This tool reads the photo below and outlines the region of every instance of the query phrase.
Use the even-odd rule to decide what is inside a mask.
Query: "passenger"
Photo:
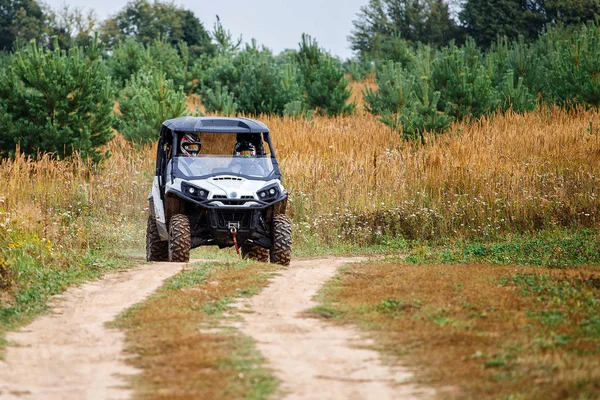
[[[194,133],[187,133],[182,136],[181,140],[180,149],[181,147],[181,152],[184,156],[191,157],[197,157],[201,150],[201,142],[199,137]]]

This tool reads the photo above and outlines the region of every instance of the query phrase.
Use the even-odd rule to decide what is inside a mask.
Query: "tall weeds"
[[[453,126],[453,134],[429,138],[424,146],[402,141],[396,134],[366,115],[340,119],[317,119],[310,121],[271,119],[266,121],[273,131],[287,185],[291,191],[291,213],[297,225],[296,233],[307,240],[314,236],[327,242],[348,241],[358,244],[375,243],[392,236],[400,236],[406,239],[431,239],[451,237],[488,237],[544,229],[593,227],[597,226],[600,208],[598,178],[600,174],[600,119],[596,112],[580,110],[567,112],[552,107],[526,115],[514,114],[484,118],[476,124],[457,124]]]
[[[541,229],[595,227],[600,216],[600,118],[596,112],[582,110],[566,111],[555,108],[547,108],[524,115],[514,114],[485,118],[474,124],[454,124],[453,134],[428,138],[425,145],[406,142],[370,115],[360,114],[343,118],[316,117],[312,120],[272,117],[262,118],[271,129],[286,185],[290,192],[289,212],[295,221],[296,242],[351,242],[358,245],[382,242],[391,237],[418,239],[491,237]],[[83,249],[104,247],[142,246],[144,234],[143,224],[153,172],[155,146],[133,147],[119,137],[108,145],[113,156],[97,166],[76,156],[61,162],[43,155],[38,161],[21,156],[0,162],[0,176],[4,184],[0,189],[0,220],[4,252],[22,233],[52,242],[52,248]]]
[[[26,277],[35,268],[66,268],[81,263],[82,257],[102,250],[111,252],[119,248],[135,246],[139,241],[139,227],[144,215],[144,199],[147,195],[150,176],[147,172],[152,160],[146,150],[135,152],[123,139],[115,139],[109,145],[112,156],[101,164],[95,164],[76,155],[67,160],[56,160],[44,154],[37,161],[21,154],[12,159],[3,159],[0,163],[0,178],[3,184],[0,188],[0,258],[12,266],[12,272],[0,277],[6,287],[16,282],[18,287],[31,284]]]

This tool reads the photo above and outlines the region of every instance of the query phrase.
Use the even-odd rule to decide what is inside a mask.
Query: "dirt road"
[[[152,265],[143,265],[126,272],[109,275],[101,281],[70,289],[54,302],[52,314],[42,316],[20,331],[8,335],[9,346],[5,363],[0,361],[0,399],[126,399],[132,396],[125,386],[126,376],[138,372],[125,364],[123,354],[123,335],[117,330],[105,328],[105,323],[111,321],[124,310],[143,300],[161,285],[163,280],[181,270],[184,264],[157,263]],[[237,305],[243,308],[249,307],[252,313],[242,313],[245,321],[238,326],[242,332],[254,338],[258,347],[280,380],[287,399],[406,399],[431,394],[405,382],[412,377],[409,372],[401,368],[384,366],[376,352],[362,347],[366,344],[354,330],[332,325],[317,319],[302,317],[302,312],[316,305],[312,298],[326,281],[334,276],[338,267],[350,260],[334,259],[296,261],[288,268],[283,270],[262,293]]]
[[[156,263],[152,265],[143,265],[127,271],[108,275],[103,280],[71,289],[54,301],[52,314],[42,316],[18,332],[7,334],[8,346],[6,362],[0,362],[0,399],[128,399],[131,393],[121,387],[125,381],[122,377],[138,372],[122,362],[123,334],[118,330],[106,328],[104,324],[111,321],[124,310],[141,301],[158,288],[166,278],[175,274],[182,269],[182,263]]]
[[[322,285],[334,276],[338,268],[352,259],[330,259],[297,261],[275,278],[271,284],[258,295],[238,304],[239,308],[253,312],[242,314],[244,321],[239,327],[242,332],[256,340],[258,348],[282,383],[285,399],[293,400],[306,399],[372,399],[376,400],[426,398],[432,395],[432,391],[407,383],[413,377],[410,372],[400,367],[383,365],[378,353],[365,347],[365,340],[355,330],[330,324],[318,319],[304,317],[303,312],[317,305],[312,299]]]

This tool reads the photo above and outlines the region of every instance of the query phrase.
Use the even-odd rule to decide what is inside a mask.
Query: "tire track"
[[[356,259],[333,258],[317,260],[293,261],[290,267],[274,278],[271,284],[259,294],[236,305],[240,310],[253,312],[240,313],[244,320],[237,328],[257,342],[257,347],[282,383],[285,399],[295,400],[304,399],[407,399],[432,397],[434,391],[409,383],[413,376],[408,370],[399,366],[384,365],[378,353],[364,346],[368,344],[358,332],[350,328],[333,325],[318,319],[304,317],[301,313],[319,304],[312,300],[325,282],[334,277],[339,267],[347,262],[360,261]]]
[[[124,334],[115,329],[108,329],[104,324],[113,320],[123,311],[144,299],[163,284],[163,280],[181,271],[185,263],[154,263],[139,266],[127,271],[107,275],[104,279],[69,289],[53,301],[51,314],[41,316],[20,331],[7,334],[8,345],[5,362],[0,362],[0,399],[129,399],[131,394],[125,386],[125,376],[136,374],[137,370],[126,365],[122,354]]]

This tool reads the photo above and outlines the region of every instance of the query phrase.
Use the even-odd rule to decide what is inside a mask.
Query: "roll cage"
[[[273,165],[273,172],[269,179],[280,179],[281,175],[268,128],[261,122],[255,120],[244,118],[202,117],[182,117],[165,121],[161,128],[157,149],[156,168],[156,175],[159,179],[160,195],[164,201],[165,187],[168,177],[173,181],[176,168],[172,165],[170,176],[167,176],[168,165],[169,161],[177,162],[177,151],[180,138],[185,133],[209,133],[236,134],[239,140],[245,136],[250,138],[259,135],[269,148],[270,158]],[[227,175],[238,175],[248,179],[265,179],[227,172]]]

